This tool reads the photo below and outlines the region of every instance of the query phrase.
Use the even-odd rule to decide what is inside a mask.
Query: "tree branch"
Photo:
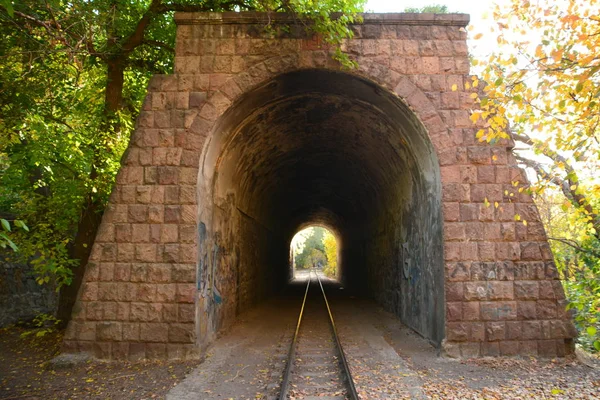
[[[129,67],[134,67],[143,70],[149,71],[155,74],[164,74],[165,70],[158,67],[155,62],[148,60],[144,60],[137,59],[133,60],[129,60],[126,65]]]
[[[17,11],[14,12],[15,17],[20,18],[38,27],[42,27],[51,38],[61,43],[65,46],[64,50],[60,49],[54,51],[65,51],[73,54],[86,52],[90,55],[98,57],[106,62],[107,58],[105,54],[97,51],[92,40],[93,35],[90,28],[88,34],[73,31],[73,27],[76,23],[70,26],[65,27],[57,20],[52,11],[51,7],[47,7],[52,16],[52,21],[45,21],[25,13]],[[25,28],[20,25],[13,19],[16,26],[25,31]],[[53,51],[47,49],[39,52],[49,53]],[[79,50],[82,48],[86,50]]]
[[[533,169],[540,178],[549,182],[558,187],[573,206],[579,209],[583,209],[590,217],[596,231],[595,236],[600,239],[600,216],[594,210],[584,195],[577,191],[578,185],[569,175],[571,175],[577,178],[573,169],[566,161],[560,161],[565,163],[565,169],[567,172],[567,180],[547,171],[541,163],[540,163],[515,154],[516,159],[523,164]],[[555,162],[558,162],[548,155],[543,153]],[[562,156],[558,155],[559,159],[564,159]]]
[[[533,147],[535,145],[533,141],[528,135],[522,134],[518,134],[514,132],[512,132],[512,136],[514,140],[516,140]]]
[[[552,240],[560,242],[565,244],[581,252],[593,255],[597,257],[600,257],[600,253],[594,251],[589,249],[585,249],[581,247],[580,247],[578,243],[572,240],[563,238],[558,238],[548,237],[548,240]]]
[[[560,188],[565,196],[574,206],[579,207],[579,205],[574,199],[570,191],[570,190],[565,191],[565,181],[555,175],[550,174],[544,167],[544,165],[540,163],[526,158],[519,155],[515,155],[515,157],[519,162],[532,169],[533,169],[540,178],[549,182]]]
[[[555,164],[563,167],[567,175],[565,181],[564,179],[563,186],[565,183],[572,197],[578,203],[578,207],[584,207],[589,214],[595,215],[595,213],[586,197],[580,193],[577,193],[577,189],[579,185],[579,179],[575,170],[571,165],[568,160],[557,152],[547,147],[541,147],[532,139],[528,135],[513,133],[513,138],[534,148],[541,151],[543,155],[551,159]]]
[[[161,0],[152,0],[150,5],[144,14],[140,19],[131,35],[123,42],[122,48],[122,52],[126,55],[133,51],[137,47],[142,44],[146,30],[156,14],[160,13],[159,9],[162,5]]]
[[[163,14],[169,12],[197,12],[220,11],[231,11],[236,7],[247,10],[251,10],[254,8],[241,1],[236,0],[224,3],[214,4],[210,2],[199,4],[162,3],[162,0],[153,0],[147,10],[137,24],[132,34],[124,40],[121,47],[123,55],[127,55],[136,48],[144,43],[144,38],[146,30],[156,15]]]
[[[18,11],[14,11],[14,15],[22,18],[38,26],[42,27],[50,34],[51,34],[51,30],[49,24],[45,22],[27,14]]]
[[[175,53],[175,49],[167,44],[163,42],[156,40],[144,39],[142,42],[143,45],[145,45],[162,48],[172,53]]]
[[[65,127],[69,130],[73,132],[74,130],[67,122],[61,119],[51,115],[45,114],[47,115],[42,115],[44,118],[64,126]]]

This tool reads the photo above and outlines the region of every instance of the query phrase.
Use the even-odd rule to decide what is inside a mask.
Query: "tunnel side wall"
[[[226,328],[235,321],[236,316],[255,305],[272,292],[274,286],[273,281],[281,281],[268,270],[269,265],[279,264],[284,265],[286,261],[281,255],[272,251],[272,247],[283,249],[287,247],[285,243],[276,244],[283,239],[257,221],[239,211],[228,198],[230,203],[215,207],[212,222],[212,233],[199,239],[199,249],[200,259],[198,271],[198,301],[196,313],[198,336],[203,338],[203,343],[209,343],[218,332]]]
[[[427,182],[421,169],[415,167],[407,176],[407,180],[396,187],[397,192],[409,198],[406,202],[399,202],[398,197],[389,202],[384,212],[377,216],[368,240],[365,244],[365,253],[368,269],[369,293],[386,309],[398,315],[404,323],[438,346],[444,338],[445,305],[444,300],[444,278],[441,203],[441,192],[437,181]]]
[[[177,358],[191,357],[214,336],[214,330],[229,324],[238,305],[227,305],[224,320],[209,325],[202,312],[202,276],[213,250],[199,253],[200,241],[213,240],[198,222],[198,206],[204,207],[196,192],[202,151],[218,119],[242,94],[284,72],[305,68],[340,69],[318,39],[306,37],[300,28],[280,29],[274,16],[275,32],[263,30],[267,16],[251,13],[195,14],[177,13],[178,28],[174,75],[156,76],[150,82],[147,97],[100,228],[75,309],[64,340],[64,352],[87,352],[104,359]],[[441,173],[445,277],[436,277],[445,281],[445,349],[450,355],[466,356],[531,354],[545,356],[563,355],[572,349],[573,326],[564,310],[564,295],[539,216],[530,196],[517,190],[527,182],[510,151],[510,142],[493,146],[475,141],[475,128],[468,119],[472,101],[464,84],[471,81],[464,29],[469,17],[462,15],[369,15],[355,29],[356,37],[343,45],[360,66],[350,73],[370,79],[400,97],[411,107],[426,129],[438,155]],[[231,274],[215,275],[217,279],[250,285],[233,278]],[[222,293],[235,293],[233,286],[217,282]],[[513,221],[516,212],[529,222],[527,226]],[[486,207],[485,201],[498,202],[499,207]],[[381,260],[396,267],[397,260]],[[391,227],[385,240],[391,244]],[[391,255],[395,248],[383,251]]]

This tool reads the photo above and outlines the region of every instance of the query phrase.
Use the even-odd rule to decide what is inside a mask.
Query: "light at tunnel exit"
[[[291,241],[290,248],[290,265],[292,272],[291,276],[296,280],[303,280],[307,279],[311,270],[318,271],[325,275],[328,279],[337,280],[340,266],[338,257],[339,251],[339,242],[335,234],[330,230],[322,226],[314,225],[309,225],[296,233]]]

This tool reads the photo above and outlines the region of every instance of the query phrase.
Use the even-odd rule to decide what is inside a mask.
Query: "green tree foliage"
[[[0,7],[0,183],[0,210],[16,215],[32,228],[27,235],[12,235],[25,257],[37,255],[35,267],[41,282],[52,280],[62,289],[59,316],[64,319],[69,317],[102,215],[143,98],[149,77],[156,73],[169,73],[172,68],[175,28],[172,17],[173,11],[238,11],[251,10],[290,13],[313,21],[309,26],[335,47],[353,34],[346,24],[354,21],[364,5],[364,0],[276,1],[241,0],[237,1],[213,0],[75,0],[71,1],[43,0],[20,1],[0,0]],[[350,66],[351,62],[338,49],[337,56],[343,65]],[[341,13],[335,18],[330,18],[333,12]]]
[[[587,235],[587,225],[578,214],[564,208],[564,194],[557,190],[548,189],[542,192],[538,191],[534,197],[547,232],[559,271],[563,279],[563,284],[570,302],[567,308],[575,311],[575,322],[579,332],[578,341],[586,350],[600,352],[600,335],[598,328],[600,317],[600,255],[599,241]]]
[[[598,15],[599,0],[577,0],[561,2],[535,2],[513,0],[495,8],[493,15],[495,22],[489,26],[496,45],[489,56],[474,61],[475,67],[481,66],[480,75],[487,84],[476,100],[480,108],[472,114],[472,120],[481,126],[476,135],[482,141],[493,142],[508,138],[508,126],[520,150],[516,159],[538,177],[529,190],[542,199],[549,190],[556,208],[562,211],[565,230],[548,230],[555,257],[561,269],[570,306],[576,313],[576,321],[581,335],[580,343],[590,349],[600,350],[600,198],[600,184],[596,178],[600,165],[600,104],[598,100],[600,83],[600,19]],[[483,32],[473,36],[478,40],[487,36]]]
[[[305,268],[318,268],[323,266],[326,264],[327,260],[324,252],[320,250],[315,248],[311,248],[308,252],[305,264]]]
[[[311,235],[307,239],[305,243],[305,248],[314,248],[324,252],[323,239],[327,231],[326,229],[322,227],[317,226],[314,227]]]
[[[3,218],[0,218],[0,227],[1,225],[0,234],[0,248],[5,249],[8,247],[14,251],[18,251],[18,248],[11,238],[12,227],[9,221]],[[20,220],[14,220],[13,225],[26,231],[30,229]]]
[[[409,13],[428,13],[445,14],[449,13],[448,7],[445,5],[435,4],[431,4],[433,5],[429,5],[421,7],[408,7],[404,9],[404,12]]]
[[[325,249],[323,243],[323,238],[327,229],[317,226],[306,228],[307,233],[301,251],[298,252],[295,257],[295,264],[296,268],[304,269],[307,268],[312,268],[313,266],[310,260],[310,257],[315,255],[313,249],[323,254],[325,258]]]

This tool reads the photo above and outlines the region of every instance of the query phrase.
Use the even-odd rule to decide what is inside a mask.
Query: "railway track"
[[[333,318],[321,280],[316,272],[311,271],[305,292],[294,335],[288,353],[285,370],[278,399],[283,400],[291,399],[352,400],[358,400],[358,396],[338,335]]]

